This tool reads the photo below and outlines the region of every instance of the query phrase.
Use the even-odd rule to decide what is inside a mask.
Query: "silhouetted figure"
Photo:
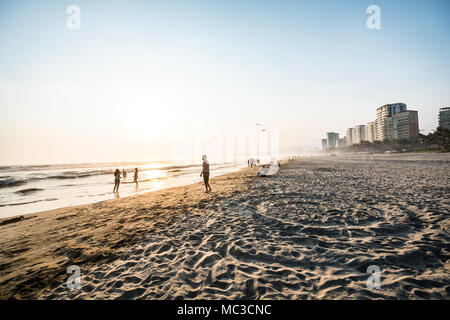
[[[113,188],[113,193],[116,192],[118,192],[119,187],[120,183],[120,170],[118,169],[116,169],[114,173],[115,181],[114,190]]]
[[[127,177],[127,171],[126,173],[125,169],[123,169],[122,175],[125,180]]]
[[[138,168],[135,168],[134,175],[134,184],[135,182],[137,186],[138,184]]]
[[[203,175],[204,185],[205,183],[206,193],[207,193],[211,191],[211,188],[209,184],[209,162],[207,161],[207,157],[208,156],[204,155],[202,157],[203,162],[202,167],[202,171],[200,175],[201,178]]]

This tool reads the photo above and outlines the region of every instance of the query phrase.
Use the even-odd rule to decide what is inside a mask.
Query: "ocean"
[[[0,218],[4,218],[55,209],[70,206],[99,202],[120,197],[124,197],[173,187],[186,185],[203,181],[199,175],[201,171],[201,163],[197,164],[167,161],[154,162],[77,164],[13,166],[0,166]],[[212,177],[236,171],[247,164],[211,164],[210,168]],[[116,168],[127,171],[127,179],[122,177],[119,192],[115,194],[112,192],[114,185],[114,172]],[[133,182],[134,168],[138,168],[139,172],[138,186]]]

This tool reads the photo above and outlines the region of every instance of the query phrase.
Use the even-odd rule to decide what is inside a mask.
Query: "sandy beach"
[[[345,155],[309,158],[283,163],[276,177],[256,177],[257,168],[250,168],[211,179],[212,194],[205,194],[202,183],[162,190],[145,194],[25,216],[25,220],[0,226],[0,299],[33,299],[323,299],[450,299],[450,217],[449,154],[405,155],[386,156]],[[78,265],[81,273],[81,289],[68,290],[67,285],[67,266]],[[367,267],[377,265],[381,271],[381,288],[369,289],[366,284],[368,278]]]

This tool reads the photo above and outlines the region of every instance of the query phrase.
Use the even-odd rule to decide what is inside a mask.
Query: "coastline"
[[[84,267],[94,263],[110,262],[120,256],[121,249],[136,243],[144,237],[147,228],[152,228],[162,220],[166,221],[180,213],[195,213],[208,206],[205,202],[218,197],[225,197],[231,193],[245,190],[245,183],[256,177],[257,168],[245,168],[236,172],[213,177],[209,179],[214,187],[212,194],[205,194],[203,182],[182,186],[169,188],[136,195],[89,204],[67,207],[23,215],[25,220],[0,226],[0,299],[11,298],[27,299],[39,297],[43,290],[57,284],[66,274],[66,267],[73,264]],[[31,288],[25,283],[30,283]]]
[[[0,228],[0,298],[35,299],[350,299],[450,299],[450,253],[448,249],[450,226],[449,178],[443,174],[450,162],[431,155],[424,156],[430,161],[402,156],[369,159],[351,156],[305,158],[291,162],[283,162],[277,176],[256,178],[257,168],[246,168],[238,172],[211,178],[212,194],[205,194],[202,183],[162,190],[117,200],[42,213],[36,217]],[[81,289],[72,291],[67,288],[67,267],[76,265],[81,271]],[[381,287],[373,290],[367,287],[368,267],[376,265],[381,271]]]
[[[49,165],[44,168],[37,168],[33,166],[20,167],[2,172],[0,182],[0,224],[9,218],[31,213],[36,213],[73,206],[96,203],[121,197],[126,197],[169,188],[191,184],[200,181],[198,175],[199,165],[176,163],[160,162],[156,163],[149,163],[145,166],[139,167],[139,185],[135,185],[131,171],[130,163],[121,167],[130,173],[130,178],[121,177],[120,193],[111,193],[114,184],[111,178],[114,167],[99,167],[94,164],[90,166]],[[221,164],[211,166],[215,176],[237,171],[246,165],[242,164]]]

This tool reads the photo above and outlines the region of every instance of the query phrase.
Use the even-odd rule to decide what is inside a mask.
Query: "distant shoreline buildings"
[[[445,129],[446,129],[450,130],[450,107],[442,107],[444,108],[440,108],[439,115],[439,126]]]
[[[416,140],[419,134],[418,112],[414,110],[407,110],[406,104],[401,102],[384,105],[376,109],[376,119],[364,125],[359,125],[346,129],[346,137],[339,139],[339,133],[331,132],[327,132],[327,139],[322,139],[322,149],[325,150],[339,148],[361,143],[364,141],[370,142],[379,141],[410,140]],[[446,126],[450,127],[450,107],[448,108],[441,108],[439,115],[440,126],[444,127]]]

